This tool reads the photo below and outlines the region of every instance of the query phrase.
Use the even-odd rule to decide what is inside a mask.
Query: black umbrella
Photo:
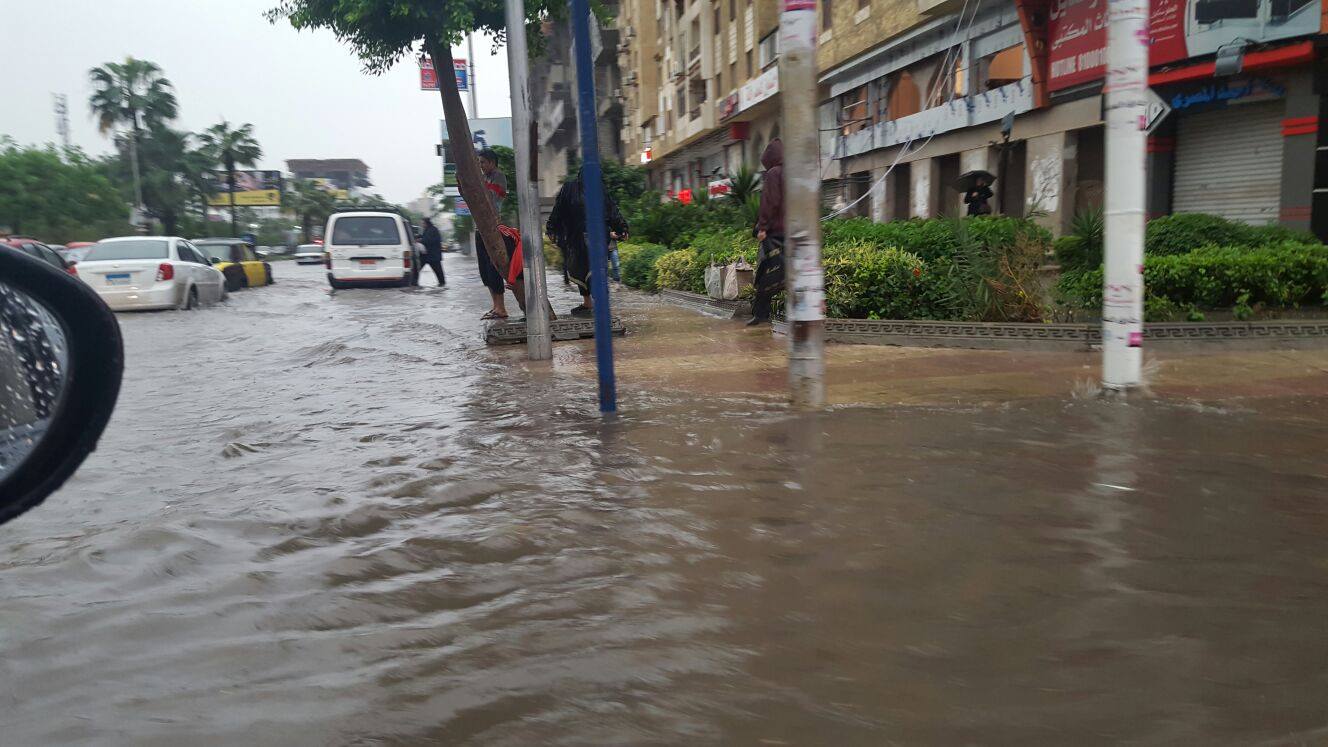
[[[984,180],[987,186],[992,185],[996,179],[994,175],[987,171],[978,169],[970,171],[965,173],[956,179],[953,185],[956,190],[960,192],[967,192],[978,187],[977,183],[979,179]]]

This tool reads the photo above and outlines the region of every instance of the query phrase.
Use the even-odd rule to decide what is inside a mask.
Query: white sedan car
[[[325,251],[323,245],[319,244],[304,244],[298,246],[293,256],[297,264],[323,264],[325,260]]]
[[[75,273],[96,292],[114,310],[192,309],[200,305],[218,302],[227,298],[224,275],[211,266],[210,260],[188,241],[180,237],[149,236],[105,239],[94,245],[76,268]]]

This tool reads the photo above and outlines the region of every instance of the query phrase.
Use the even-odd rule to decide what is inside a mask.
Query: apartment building
[[[777,31],[780,5],[777,0],[624,0],[617,22],[620,34],[619,65],[624,71],[623,88],[626,110],[623,138],[628,160],[647,166],[651,187],[687,200],[698,190],[722,191],[726,178],[744,165],[757,169],[761,149],[778,134],[779,104]]]
[[[543,202],[549,203],[582,156],[577,114],[577,82],[571,29],[565,21],[543,23],[544,57],[531,66],[532,111],[536,120],[538,147],[538,191]],[[618,64],[619,30],[613,21],[607,24],[591,23],[591,52],[595,82],[597,139],[601,158],[622,162],[628,158],[624,150],[625,96]],[[609,14],[616,14],[620,11],[615,3],[606,3]]]

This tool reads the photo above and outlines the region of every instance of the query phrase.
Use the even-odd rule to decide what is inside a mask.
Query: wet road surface
[[[0,534],[0,743],[17,745],[642,744],[1278,744],[1328,741],[1328,494],[1324,398],[1285,396],[1209,405],[1168,399],[1127,405],[1057,396],[997,406],[847,407],[815,415],[791,415],[777,401],[778,379],[762,394],[624,382],[624,415],[608,423],[597,417],[588,343],[559,344],[554,367],[527,367],[519,349],[485,349],[477,319],[486,304],[469,258],[448,256],[451,289],[326,291],[319,268],[277,264],[278,286],[235,294],[229,304],[196,312],[121,316],[129,364],[119,407],[99,449],[64,490]],[[626,370],[652,359],[652,340],[681,325],[767,355],[769,342],[721,322],[627,296],[622,311],[637,334],[622,343]],[[556,281],[560,311],[573,304]]]

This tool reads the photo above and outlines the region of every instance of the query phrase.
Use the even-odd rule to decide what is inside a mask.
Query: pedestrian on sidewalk
[[[424,261],[433,271],[437,279],[439,287],[444,287],[446,283],[442,262],[442,240],[441,233],[430,218],[423,218],[424,227],[421,237],[421,242],[425,249]]]
[[[753,317],[746,323],[750,326],[770,322],[772,298],[784,288],[785,274],[783,252],[785,240],[784,213],[784,187],[782,177],[782,142],[778,137],[769,142],[761,157],[761,163],[765,168],[762,183],[757,221],[753,232],[760,242],[760,255],[754,281],[756,293],[753,305]]]
[[[519,284],[513,285],[507,283],[505,277],[512,266],[512,248],[511,236],[505,235],[504,240],[508,248],[509,267],[500,272],[494,265],[488,254],[481,235],[477,232],[475,236],[477,261],[481,280],[489,291],[492,301],[492,309],[480,318],[487,320],[506,320],[509,315],[505,305],[504,288],[511,288],[521,308],[525,309],[524,286]],[[495,212],[501,214],[502,201],[506,198],[508,184],[505,176],[498,167],[498,156],[492,149],[486,148],[478,153],[481,170],[485,178],[488,195]],[[500,225],[500,231],[505,227]]]
[[[564,270],[568,279],[576,285],[583,299],[582,305],[571,309],[572,316],[591,317],[593,304],[590,287],[591,267],[588,248],[583,174],[579,173],[576,179],[565,183],[556,196],[553,210],[546,224],[546,233],[562,252]],[[606,229],[606,242],[629,236],[629,227],[606,188],[603,192]]]

